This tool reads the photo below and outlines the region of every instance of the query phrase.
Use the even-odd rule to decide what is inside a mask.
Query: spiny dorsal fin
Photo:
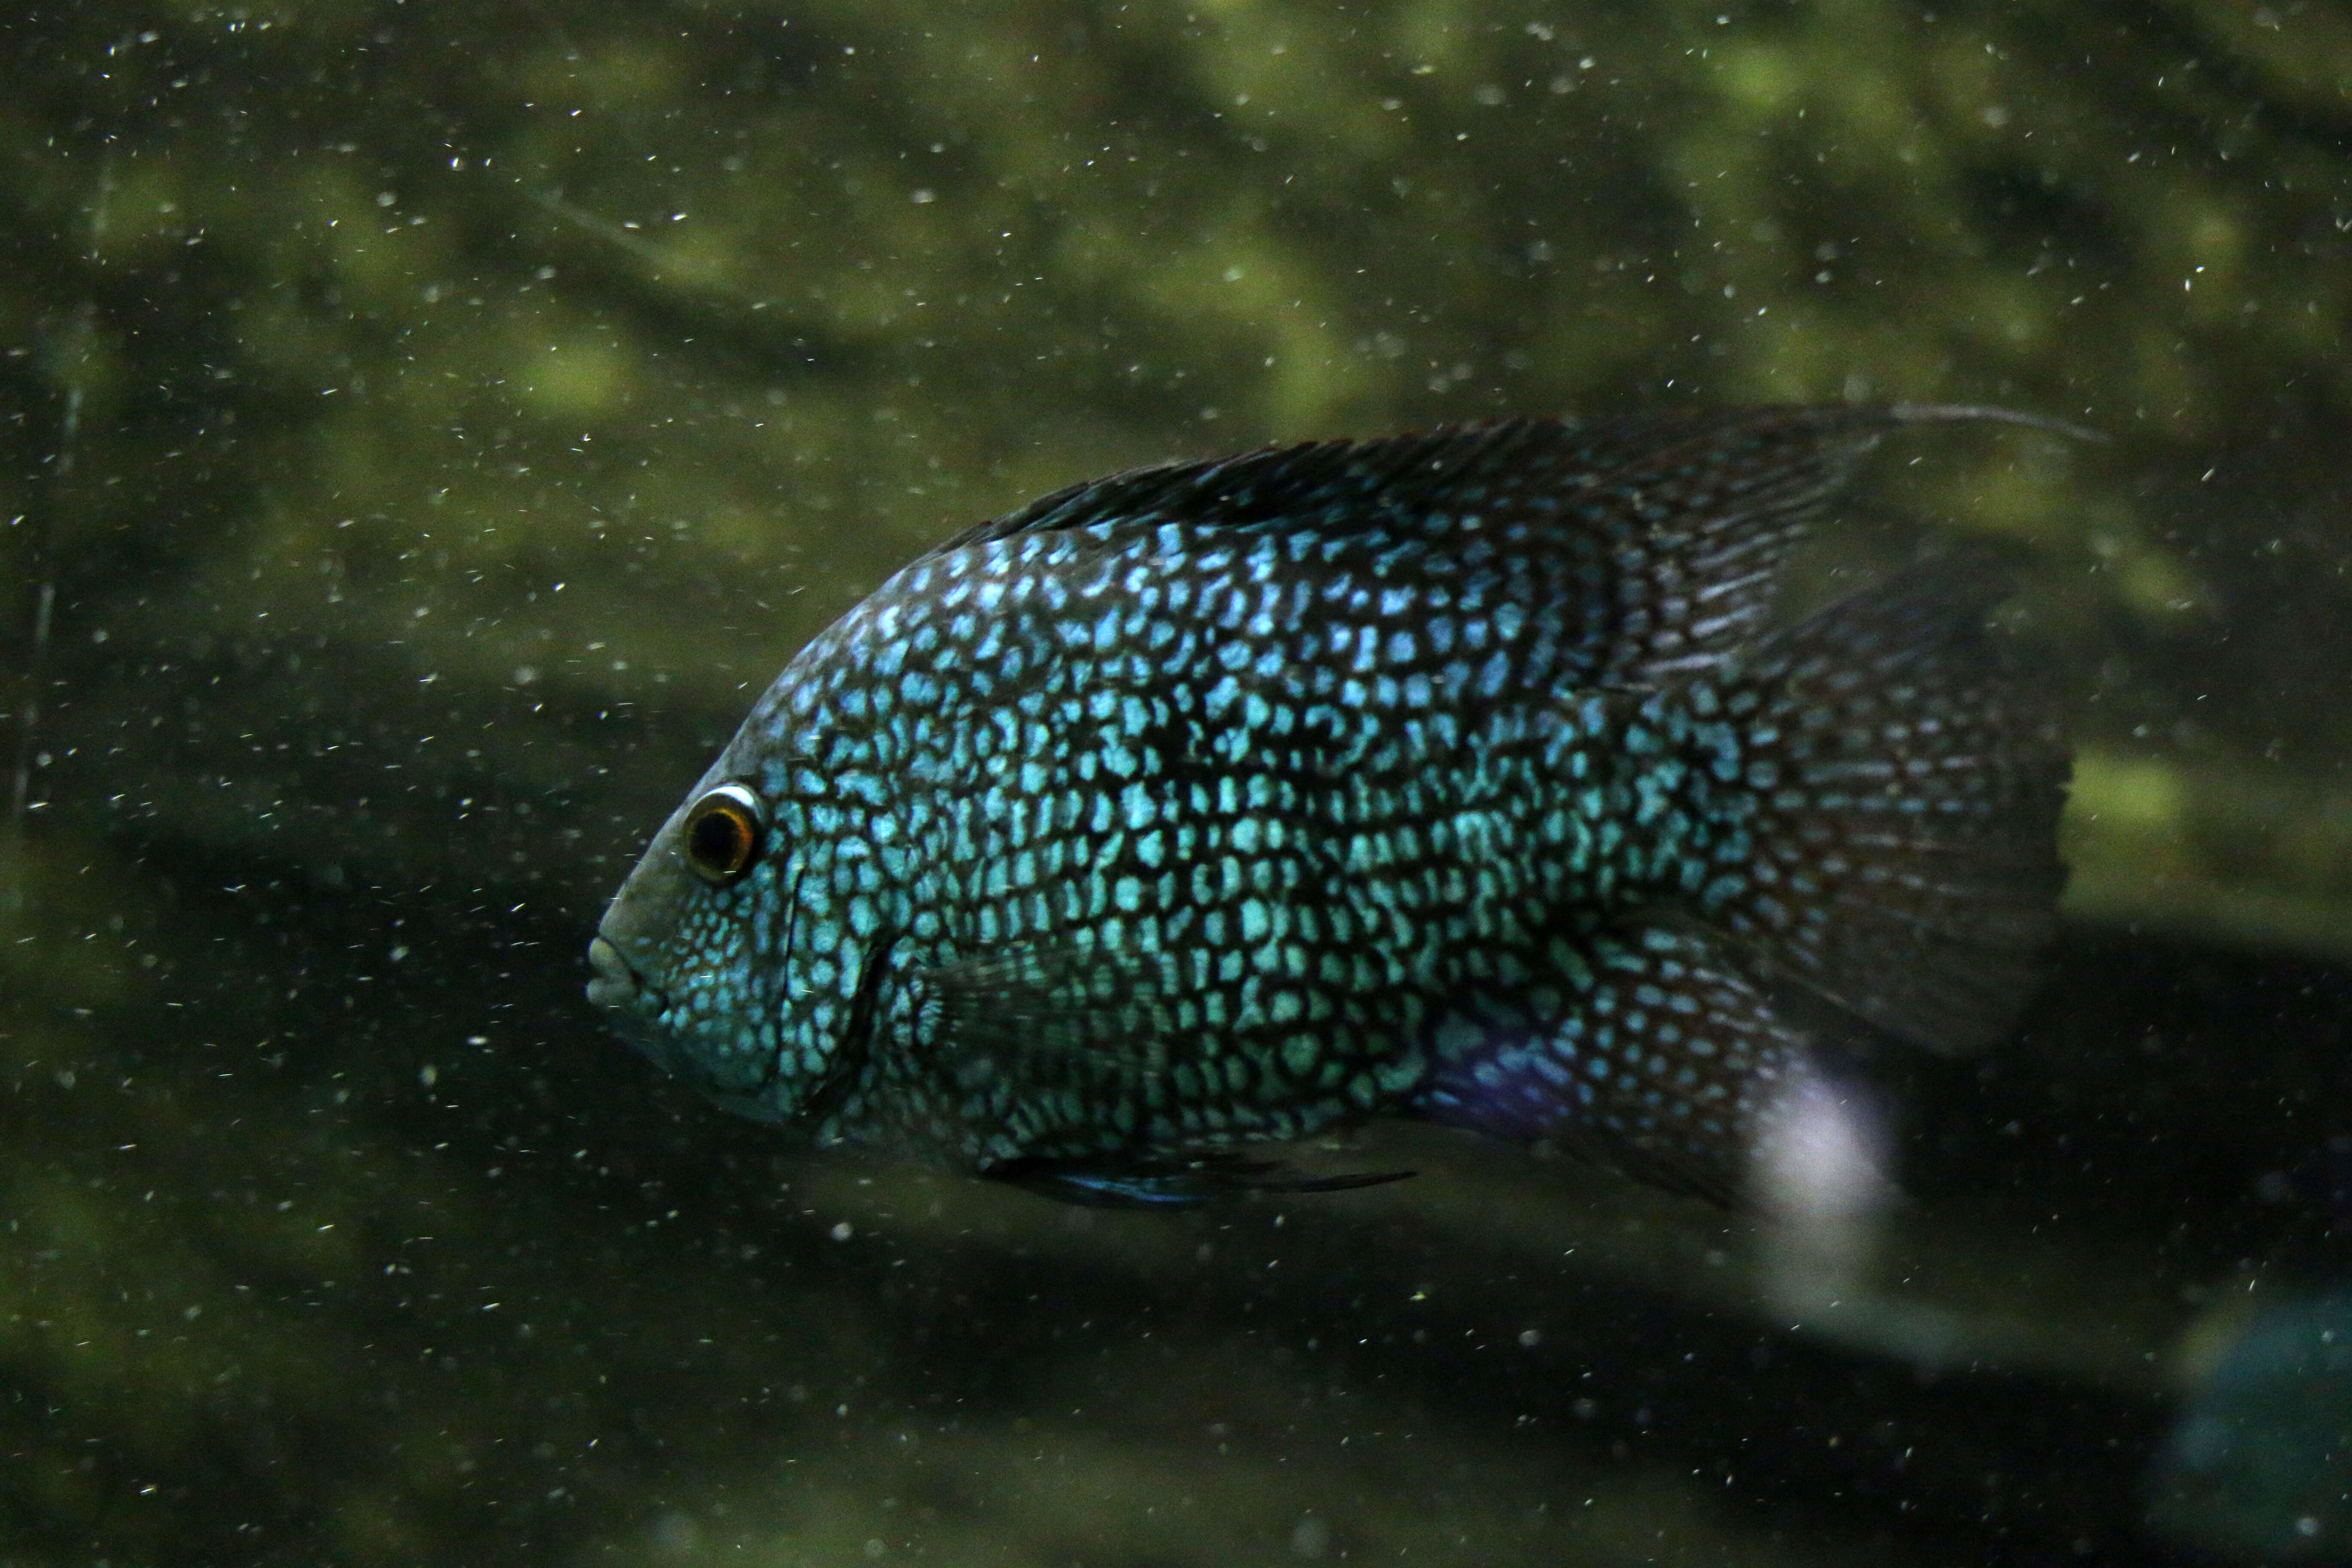
[[[1285,521],[1383,552],[1383,570],[1403,574],[1413,558],[1450,566],[1472,544],[1561,560],[1589,584],[1604,622],[1584,631],[1601,650],[1594,674],[1603,684],[1654,688],[1710,663],[1759,632],[1786,555],[1861,457],[1891,429],[1919,423],[1987,419],[2065,428],[1993,408],[1896,405],[1889,407],[1787,406],[1709,414],[1643,414],[1604,419],[1513,418],[1377,439],[1309,442],[1208,460],[1160,463],[1068,488],[951,538],[924,559],[1030,533],[1171,523],[1223,528]]]

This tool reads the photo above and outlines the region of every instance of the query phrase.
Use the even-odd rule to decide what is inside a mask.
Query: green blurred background
[[[2146,1475],[2252,1280],[2329,1277],[2352,886],[2352,16],[2315,3],[1649,4],[488,4],[30,7],[0,20],[0,582],[27,802],[0,847],[0,1563],[760,1561],[1202,1564],[1349,1556],[1452,1562],[1982,1562],[1990,1552],[2336,1552],[2346,1520],[2221,1531]],[[1769,1229],[1513,1153],[1392,1134],[1423,1181],[1287,1213],[1098,1219],[906,1172],[801,1160],[655,1082],[577,1001],[580,944],[643,839],[798,644],[926,542],[1049,488],[1143,459],[1509,413],[1892,398],[1996,403],[2092,426],[2103,443],[1972,430],[1908,436],[1881,459],[1832,561],[1885,558],[1913,519],[2011,541],[2026,584],[2015,616],[2069,683],[2079,739],[2064,980],[2017,1047],[1918,1087],[1916,1205],[1893,1220],[1849,1321],[1777,1306]]]

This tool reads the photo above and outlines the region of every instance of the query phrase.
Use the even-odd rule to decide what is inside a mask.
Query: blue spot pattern
[[[2048,925],[2064,752],[2040,699],[1978,636],[1999,579],[1966,563],[1923,566],[1780,632],[1765,625],[1786,555],[1855,460],[1891,428],[1973,410],[1797,408],[1603,421],[1528,420],[1150,468],[1066,490],[954,538],[906,567],[794,658],[699,786],[746,784],[769,812],[767,852],[740,883],[709,888],[679,873],[676,816],[608,913],[604,931],[643,982],[625,1026],[660,1060],[735,1110],[988,1173],[1064,1172],[1072,1193],[1150,1198],[1170,1162],[1394,1113],[1571,1145],[1664,1184],[1728,1197],[1807,1045],[1780,999],[1795,988],[1874,1027],[1946,1050],[1979,1044],[2006,1024]]]

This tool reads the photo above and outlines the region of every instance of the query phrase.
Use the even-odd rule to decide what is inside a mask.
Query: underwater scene
[[[1332,0],[93,4],[0,16],[0,1568],[165,1563],[982,1565],[2310,1563],[2352,1557],[2352,11],[2315,0]]]

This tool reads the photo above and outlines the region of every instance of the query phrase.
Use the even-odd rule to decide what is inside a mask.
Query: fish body
[[[1997,1037],[2023,996],[2061,877],[2053,845],[2066,757],[2042,701],[1979,635],[2002,584],[1965,563],[1923,564],[1778,631],[1766,622],[1789,552],[1861,455],[1897,426],[1986,411],[1892,407],[1578,421],[1535,419],[1150,468],[1066,490],[949,541],[903,569],[793,658],[617,894],[592,947],[593,994],[656,1059],[730,1110],[1093,1201],[1184,1201],[1224,1186],[1307,1184],[1234,1152],[1391,1114],[1574,1147],[1664,1184],[1728,1198],[1806,1076],[1818,1016],[1953,1051]]]

